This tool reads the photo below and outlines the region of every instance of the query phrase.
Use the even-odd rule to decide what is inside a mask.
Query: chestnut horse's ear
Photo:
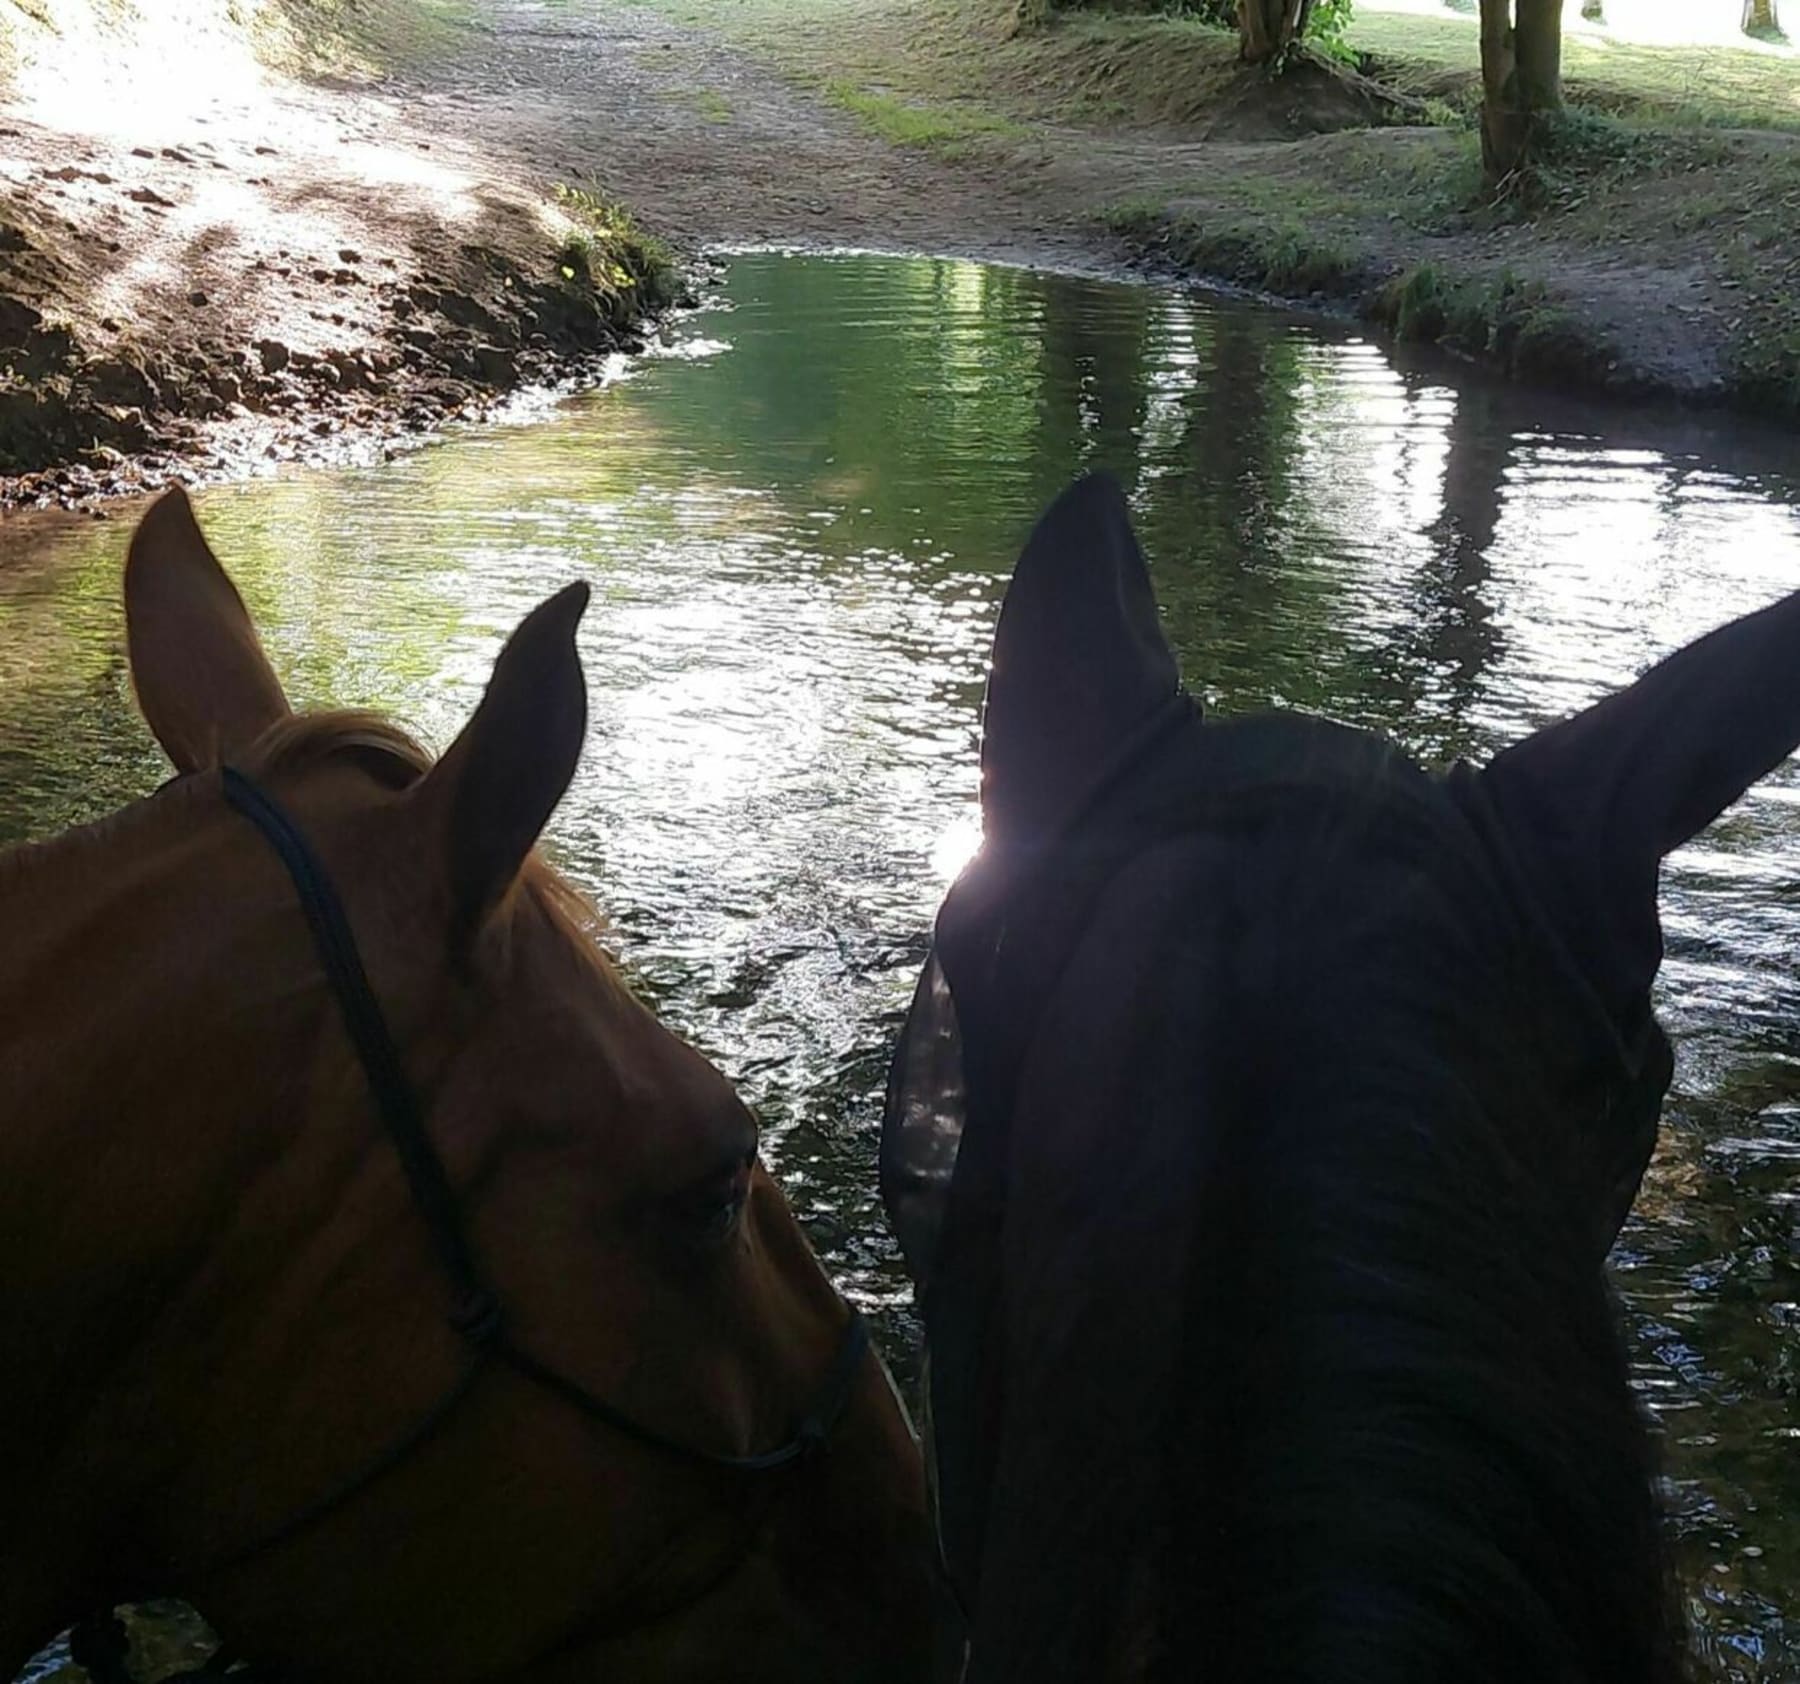
[[[1667,658],[1630,686],[1576,715],[1545,728],[1499,755],[1481,775],[1526,874],[1610,1009],[1627,1013],[1649,988],[1663,955],[1656,897],[1661,859],[1696,835],[1800,744],[1800,592],[1725,626]]]
[[[586,732],[586,687],[575,642],[575,630],[589,600],[588,586],[577,582],[536,607],[511,636],[499,656],[482,702],[451,748],[418,785],[411,798],[424,814],[447,875],[453,943],[464,943],[510,889],[550,815],[571,782]]]
[[[179,772],[190,772],[215,766],[290,712],[240,596],[202,536],[186,494],[178,486],[164,493],[142,517],[129,546],[124,581],[128,649],[134,687],[144,718]]]
[[[1096,474],[1079,481],[1055,502],[1037,525],[1014,572],[998,622],[987,698],[982,756],[984,825],[991,839],[1025,843],[1053,829],[1076,806],[1127,736],[1178,689],[1177,667],[1160,628],[1155,599],[1122,492],[1112,478]]]

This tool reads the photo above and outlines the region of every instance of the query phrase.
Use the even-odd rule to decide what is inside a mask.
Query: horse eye
[[[746,1158],[723,1170],[711,1173],[674,1196],[669,1202],[670,1212],[685,1237],[702,1244],[722,1241],[734,1231],[749,1194],[751,1159]]]

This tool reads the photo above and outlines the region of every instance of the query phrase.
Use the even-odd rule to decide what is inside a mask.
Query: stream
[[[868,1311],[906,1379],[916,1322],[875,1191],[875,1139],[886,1060],[940,897],[975,844],[979,702],[995,611],[1019,544],[1040,507],[1080,469],[1105,466],[1126,484],[1187,681],[1220,712],[1290,704],[1387,731],[1427,761],[1487,754],[1623,681],[1697,633],[1800,585],[1800,444],[1738,420],[1631,412],[1525,393],[1252,304],[954,261],[738,255],[714,301],[604,389],[365,468],[287,475],[207,493],[200,516],[251,607],[296,705],[375,705],[442,747],[474,707],[501,637],[550,589],[579,576],[596,592],[581,633],[591,696],[590,743],[549,839],[555,858],[601,905],[637,987],[738,1081],[764,1120],[767,1153],[841,1286]],[[1800,769],[1791,761],[1665,869],[1661,1011],[1680,1061],[1658,1156],[1614,1258],[1641,1390],[1664,1427],[1679,1558],[1709,1679],[1800,1678],[1800,1203]],[[165,771],[130,702],[117,589],[127,521],[52,527],[0,569],[0,844],[47,835],[149,791]]]

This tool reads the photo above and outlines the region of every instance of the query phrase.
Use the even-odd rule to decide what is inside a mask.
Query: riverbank
[[[1565,157],[1527,194],[1494,206],[1476,197],[1473,42],[1462,20],[1369,14],[1354,25],[1373,78],[1349,82],[1306,65],[1275,81],[1237,66],[1233,38],[1189,22],[1101,16],[1018,33],[1008,0],[588,0],[164,0],[135,14],[100,0],[0,0],[0,505],[88,503],[156,483],[371,451],[489,409],[518,388],[589,379],[675,288],[667,250],[617,207],[628,203],[678,249],[759,244],[925,251],[1106,273],[1127,264],[1362,316],[1397,337],[1430,341],[1532,379],[1800,414],[1800,59],[1738,49],[1568,48],[1571,99],[1610,116],[1576,119]]]
[[[578,176],[524,168],[465,124],[439,122],[411,95],[430,66],[467,47],[468,25],[438,21],[430,6],[384,0],[338,8],[309,0],[269,0],[250,26],[219,0],[174,0],[137,15],[71,0],[47,6],[0,0],[0,506],[77,506],[181,477],[193,481],[243,472],[258,462],[324,459],[367,451],[488,409],[519,387],[592,377],[677,290],[672,259],[603,191]]]
[[[1364,74],[1348,80],[1304,63],[1276,80],[1237,64],[1235,36],[1186,19],[1075,14],[1023,31],[1008,0],[658,0],[665,13],[689,26],[724,31],[746,52],[860,121],[871,136],[935,158],[952,179],[978,182],[1156,273],[1224,284],[1353,314],[1398,337],[1428,341],[1522,377],[1625,395],[1647,393],[1800,416],[1800,55],[1776,45],[1649,47],[1573,30],[1564,46],[1570,117],[1544,170],[1496,202],[1479,191],[1478,48],[1469,17],[1362,13],[1349,31]]]

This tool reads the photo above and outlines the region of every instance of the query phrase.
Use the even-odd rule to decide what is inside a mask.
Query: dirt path
[[[484,21],[456,53],[396,92],[418,121],[447,131],[480,135],[537,178],[596,179],[640,211],[655,230],[685,247],[769,244],[807,248],[853,247],[1119,273],[1126,252],[1096,224],[1097,208],[1224,164],[1242,147],[1180,135],[1136,132],[1122,136],[1041,124],[1014,137],[995,136],[960,163],[927,149],[887,143],[851,114],[805,91],[773,66],[713,31],[678,22],[653,7],[601,0],[576,8],[550,0],[483,0]]]
[[[654,229],[681,243],[843,245],[1090,265],[1098,261],[1073,205],[1058,213],[1016,181],[1002,185],[873,137],[850,116],[801,93],[777,74],[721,41],[641,6],[606,5],[575,8],[530,0],[486,0],[484,23],[454,55],[404,91],[415,122],[482,137],[540,179],[597,179],[640,210]]]

